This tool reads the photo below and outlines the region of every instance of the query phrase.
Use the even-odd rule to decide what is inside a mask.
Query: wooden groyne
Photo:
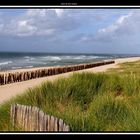
[[[42,69],[41,68],[36,70],[21,72],[7,72],[9,73],[5,72],[4,74],[0,74],[0,85],[2,85],[18,82],[24,81],[37,78],[49,76],[54,75],[60,74],[68,72],[76,71],[86,69],[100,66],[114,63],[116,62],[112,60],[113,61],[105,61],[93,63],[83,64],[68,66],[58,67]]]
[[[57,131],[61,132],[65,131],[70,131],[70,127],[66,123],[65,124],[63,120],[53,116],[45,114],[45,113],[38,108],[36,107],[22,105],[16,104],[12,105],[11,104],[11,109],[10,116],[12,125],[14,129],[15,130],[20,129],[22,131],[53,131],[51,132]]]

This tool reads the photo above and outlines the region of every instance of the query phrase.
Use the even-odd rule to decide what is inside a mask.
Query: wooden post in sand
[[[0,78],[1,80],[1,85],[5,84],[4,83],[4,74],[1,74]]]

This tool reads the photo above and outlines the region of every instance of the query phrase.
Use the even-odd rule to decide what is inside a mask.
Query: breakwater
[[[69,66],[57,67],[50,68],[46,68],[28,71],[20,72],[6,72],[2,74],[0,74],[0,85],[2,85],[18,82],[25,81],[37,78],[50,76],[53,75],[61,74],[63,73],[75,71],[86,69],[100,66],[114,63],[116,62],[112,60],[113,61],[105,61],[93,63],[82,64]]]

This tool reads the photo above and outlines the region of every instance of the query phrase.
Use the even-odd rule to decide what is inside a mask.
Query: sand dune
[[[105,65],[98,67],[91,68],[73,72],[65,73],[57,75],[51,76],[35,79],[30,80],[21,82],[14,83],[0,86],[0,104],[1,104],[6,101],[12,98],[13,97],[17,96],[15,95],[23,94],[23,92],[29,88],[32,88],[40,84],[45,81],[53,81],[59,78],[64,77],[68,77],[74,73],[91,72],[104,72],[108,69],[111,68],[115,68],[119,66],[118,64],[121,63],[127,62],[131,62],[135,61],[140,60],[140,57],[130,57],[132,58],[128,58],[116,59],[114,64]],[[27,71],[27,69],[21,70],[20,71]],[[37,68],[31,68],[33,69],[29,69],[32,70]],[[16,70],[18,71],[20,70]]]

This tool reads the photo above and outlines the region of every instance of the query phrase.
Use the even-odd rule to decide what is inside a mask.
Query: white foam
[[[101,56],[91,56],[79,55],[81,56],[77,56],[72,59],[77,59],[82,60],[80,59],[84,60],[82,59],[86,60],[88,59],[88,60],[92,59],[105,58]]]
[[[41,57],[41,59],[52,61],[60,61],[62,59],[60,57],[56,56],[48,56],[44,57]]]
[[[72,56],[62,56],[62,59],[66,60],[67,59],[72,59],[74,57]]]
[[[23,67],[12,67],[12,69],[21,69]]]
[[[107,57],[103,56],[91,56],[93,55],[89,56],[81,55],[82,56],[78,56],[73,59],[88,59],[88,60],[92,59],[105,58]]]
[[[4,62],[1,62],[0,65],[5,65],[13,63],[12,61],[8,61]]]
[[[105,57],[99,56],[87,56],[87,59],[94,59],[103,58]]]
[[[86,56],[84,55],[79,55],[81,56],[77,56],[72,59],[86,59]]]
[[[23,58],[27,60],[26,61],[36,60],[35,59],[35,58],[27,56],[26,56]]]
[[[34,66],[26,66],[26,68],[32,68]]]

